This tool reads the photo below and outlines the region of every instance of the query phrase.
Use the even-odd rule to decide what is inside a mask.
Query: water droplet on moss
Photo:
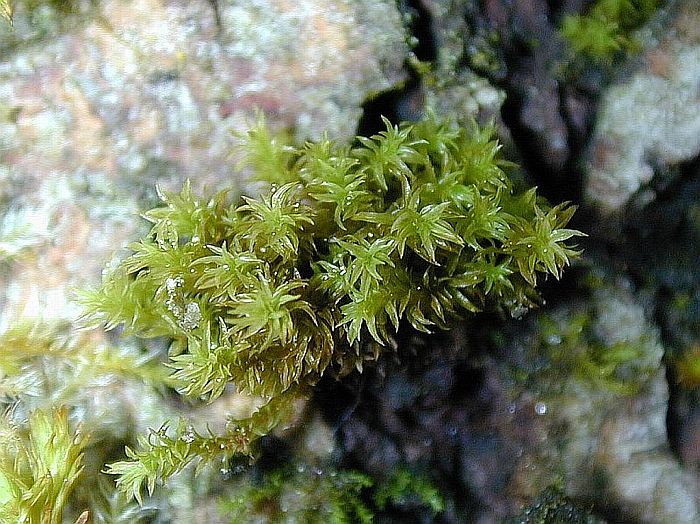
[[[557,345],[561,344],[562,340],[562,337],[557,333],[552,333],[554,334],[549,334],[546,338],[546,340],[547,344],[552,345]]]
[[[173,293],[176,289],[176,288],[181,286],[184,282],[182,278],[180,277],[176,277],[178,278],[168,278],[165,283],[167,292],[169,293]]]
[[[192,426],[187,426],[184,433],[183,434],[180,438],[181,438],[181,440],[187,443],[192,443],[195,439],[195,435]]]
[[[190,302],[185,305],[185,311],[183,316],[179,323],[182,328],[187,331],[190,331],[197,328],[199,324],[202,319],[202,315],[199,306],[196,302]]]

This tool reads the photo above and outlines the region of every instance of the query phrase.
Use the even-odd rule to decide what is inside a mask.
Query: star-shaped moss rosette
[[[160,194],[164,205],[143,214],[152,225],[151,234],[130,246],[132,254],[104,276],[103,286],[82,296],[91,319],[142,337],[169,337],[172,341],[169,366],[182,394],[211,401],[221,395],[229,384],[244,393],[261,397],[267,403],[247,421],[232,421],[229,435],[199,435],[182,422],[172,431],[162,428],[140,442],[140,450],[127,450],[130,460],[110,466],[124,490],[138,497],[144,481],[150,489],[194,460],[220,460],[238,452],[249,453],[251,440],[271,429],[294,401],[328,372],[343,374],[358,368],[394,343],[394,334],[403,320],[421,332],[448,328],[456,319],[491,307],[516,313],[535,304],[537,281],[549,274],[559,279],[563,267],[580,252],[567,242],[582,233],[566,228],[575,208],[567,204],[551,207],[532,190],[517,193],[505,170],[512,165],[501,159],[493,129],[461,128],[451,123],[429,120],[396,126],[386,121],[386,130],[370,138],[359,137],[355,146],[343,146],[326,139],[299,147],[286,146],[271,138],[262,121],[243,137],[244,163],[267,185],[260,195],[233,199],[224,191],[205,201],[194,196],[188,182],[179,194]]]

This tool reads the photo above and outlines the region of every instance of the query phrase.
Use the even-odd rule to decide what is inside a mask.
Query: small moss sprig
[[[210,464],[221,464],[223,470],[234,455],[252,455],[251,444],[256,438],[268,433],[282,420],[290,416],[290,404],[288,397],[281,395],[271,400],[248,418],[231,421],[225,433],[217,435],[210,431],[206,433],[198,432],[192,425],[181,419],[175,429],[170,431],[167,423],[156,430],[151,429],[148,435],[138,437],[137,449],[125,448],[127,459],[107,465],[106,472],[118,476],[116,484],[120,492],[124,494],[130,499],[135,498],[139,503],[143,502],[141,488],[145,481],[149,495],[153,493],[157,484],[180,472],[192,463],[196,464],[197,471]]]
[[[231,487],[230,494],[222,496],[221,507],[229,522],[233,523],[262,521],[271,523],[300,524],[371,524],[381,513],[390,508],[408,513],[417,518],[416,514],[435,516],[444,511],[444,499],[429,479],[405,469],[399,469],[389,474],[385,480],[376,483],[367,475],[351,470],[338,470],[329,465],[322,466],[296,462],[262,474],[254,482],[249,475],[242,478]]]
[[[87,437],[79,431],[73,432],[69,427],[67,409],[56,409],[49,412],[37,410],[30,415],[26,431],[12,423],[6,415],[0,416],[0,435],[3,443],[0,447],[0,522],[25,522],[33,524],[61,524],[63,520],[63,509],[82,471],[83,451],[87,444]]]
[[[640,45],[632,32],[641,27],[662,4],[662,0],[597,0],[585,15],[569,15],[563,19],[561,27],[561,34],[567,40],[574,54],[585,57],[595,62],[611,64],[617,55],[626,52],[638,52]]]
[[[575,208],[566,204],[551,207],[533,191],[516,192],[505,171],[511,164],[501,159],[492,129],[464,128],[430,119],[418,123],[396,126],[385,120],[386,130],[369,138],[359,137],[355,146],[341,146],[328,139],[294,148],[272,140],[263,122],[244,136],[244,162],[265,185],[260,195],[234,199],[222,191],[206,202],[195,197],[188,182],[179,194],[159,193],[164,205],[143,215],[153,225],[149,236],[130,246],[132,254],[105,275],[102,287],[83,294],[89,318],[110,328],[123,324],[127,332],[144,337],[165,336],[172,340],[170,366],[181,394],[211,401],[221,395],[230,383],[241,392],[262,397],[279,412],[331,370],[341,374],[361,366],[393,343],[394,334],[403,320],[421,332],[443,329],[466,314],[497,306],[515,314],[536,302],[535,284],[547,274],[559,279],[563,267],[580,253],[567,242],[582,233],[566,228]],[[142,481],[151,488],[181,468],[163,466],[155,459],[169,443],[163,437],[145,439],[126,463],[112,468],[127,491],[135,496]],[[270,417],[262,416],[247,423],[250,438],[270,430]],[[190,446],[183,462],[209,457]],[[248,452],[248,442],[241,442],[229,449]]]
[[[370,478],[358,472],[321,469],[304,464],[300,464],[295,467],[281,468],[267,474],[257,483],[243,481],[238,484],[234,493],[226,499],[222,500],[221,509],[230,523],[251,522],[325,524],[348,524],[353,523],[370,524],[373,520],[373,512],[363,499],[362,492],[368,489],[373,484]]]

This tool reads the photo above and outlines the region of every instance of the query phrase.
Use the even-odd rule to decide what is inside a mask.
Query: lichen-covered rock
[[[507,135],[506,126],[501,122],[500,111],[505,98],[505,93],[464,65],[465,57],[465,42],[470,42],[473,35],[469,34],[464,15],[465,11],[471,3],[467,0],[457,0],[450,2],[427,0],[424,4],[429,15],[436,44],[436,57],[433,64],[433,71],[424,78],[425,105],[428,110],[440,115],[448,115],[464,123],[474,118],[483,124],[492,121],[498,122],[500,136]]]
[[[614,508],[627,518],[646,523],[670,522],[679,523],[697,522],[700,517],[696,499],[696,480],[684,471],[670,451],[666,430],[666,413],[668,402],[668,389],[661,361],[663,350],[656,330],[647,320],[642,306],[631,291],[628,283],[620,279],[596,290],[585,308],[591,308],[589,320],[577,324],[584,303],[573,302],[558,307],[547,315],[552,324],[538,322],[539,335],[534,339],[521,339],[513,347],[528,347],[525,358],[534,363],[528,384],[514,401],[514,406],[534,404],[535,423],[542,440],[523,454],[512,480],[512,486],[522,494],[533,496],[553,482],[563,480],[567,494],[578,499],[591,501],[600,510]],[[585,351],[581,358],[573,357],[583,346]]]
[[[700,5],[692,0],[683,0],[674,12],[671,27],[657,43],[645,51],[638,71],[621,83],[610,88],[602,100],[595,131],[585,164],[587,178],[585,183],[586,197],[604,213],[612,213],[626,204],[632,195],[652,180],[655,167],[679,163],[691,159],[700,153],[700,31]]]

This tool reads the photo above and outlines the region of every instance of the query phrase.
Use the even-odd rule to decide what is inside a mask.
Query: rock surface
[[[561,476],[569,496],[592,503],[597,510],[645,523],[669,522],[688,523],[698,522],[697,481],[689,472],[684,471],[670,450],[666,427],[666,413],[668,406],[668,389],[661,361],[664,351],[657,331],[647,318],[642,305],[631,291],[629,282],[619,278],[595,290],[586,306],[590,320],[580,323],[582,338],[569,331],[583,312],[575,300],[549,311],[548,318],[555,323],[534,338],[517,338],[513,351],[526,346],[524,360],[542,363],[542,347],[546,348],[544,355],[562,355],[539,369],[534,367],[526,388],[514,398],[514,406],[533,405],[538,416],[536,423],[541,439],[519,459],[511,485],[516,491],[533,496]],[[604,363],[619,362],[613,354],[620,351],[634,353],[634,357],[619,365],[605,382],[600,379],[610,370]],[[583,349],[582,358],[573,356]],[[554,378],[548,383],[548,373]]]
[[[631,77],[612,87],[604,94],[585,166],[587,177],[585,184],[586,198],[604,213],[609,214],[623,207],[633,195],[653,179],[655,168],[690,160],[700,153],[700,30],[700,5],[692,0],[680,2],[673,16],[672,26],[661,39],[644,52],[638,69]],[[643,200],[653,199],[653,193],[641,196]]]

